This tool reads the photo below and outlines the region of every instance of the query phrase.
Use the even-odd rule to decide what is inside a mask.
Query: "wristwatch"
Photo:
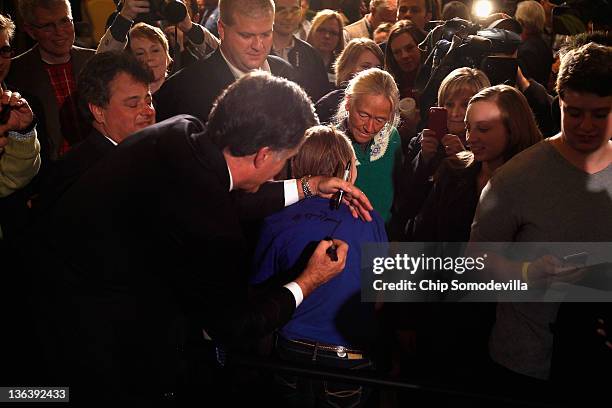
[[[304,198],[309,198],[313,196],[313,194],[309,184],[309,181],[311,177],[310,175],[301,178],[301,180],[302,190],[304,194]]]

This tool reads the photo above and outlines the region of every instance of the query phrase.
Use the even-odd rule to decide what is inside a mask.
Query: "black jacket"
[[[427,198],[433,184],[431,178],[446,155],[440,147],[437,153],[430,161],[426,163],[421,154],[421,146],[422,132],[411,139],[406,150],[400,177],[402,187],[401,192],[397,197],[395,201],[396,208],[394,212],[394,216],[391,220],[388,232],[391,240],[402,241],[409,240],[411,232],[406,230],[406,224],[418,214],[423,204]]]
[[[299,39],[294,36],[294,47],[289,51],[288,56],[289,62],[293,67],[295,71],[295,82],[299,84],[307,93],[311,98],[314,103],[330,90],[326,69],[319,53],[308,43]]]
[[[453,169],[444,160],[438,170],[434,184],[428,196],[419,213],[413,221],[409,231],[411,240],[419,242],[469,242],[471,227],[479,197],[477,186],[477,178],[481,165],[476,163],[464,169]]]
[[[49,168],[48,172],[41,182],[40,198],[37,209],[43,212],[52,206],[70,186],[74,184],[88,169],[92,167],[109,152],[113,150],[114,146],[112,142],[105,137],[98,131],[93,129],[87,138],[75,146],[58,160],[52,163]]]
[[[555,135],[558,131],[560,120],[557,124],[553,117],[553,97],[547,93],[546,89],[543,85],[532,79],[529,79],[530,86],[522,92],[523,93],[533,113],[538,126],[544,137],[550,137]]]
[[[341,87],[343,88],[333,90],[322,97],[317,101],[315,105],[315,109],[321,123],[324,124],[332,124],[335,120],[335,116],[338,110],[340,104],[345,97],[345,87]]]
[[[205,123],[212,108],[213,102],[223,91],[236,80],[224,59],[219,48],[206,59],[197,61],[168,78],[163,85],[155,94],[156,117],[158,122],[179,114],[188,114],[196,117]],[[273,75],[282,77],[292,80],[296,79],[293,68],[287,62],[275,56],[268,56],[267,60]]]
[[[548,83],[551,72],[551,68],[554,61],[552,50],[540,35],[527,37],[518,47],[518,59],[521,70],[526,78],[534,80],[546,87]]]
[[[287,322],[295,309],[295,301],[290,291],[281,287],[273,288],[263,297],[248,302],[243,235],[229,190],[229,174],[223,155],[207,138],[201,123],[193,117],[179,116],[140,131],[124,141],[80,178],[58,201],[39,236],[37,251],[45,261],[35,272],[37,313],[43,328],[45,346],[67,372],[60,382],[71,384],[71,397],[78,394],[95,400],[154,401],[162,392],[175,390],[180,377],[186,374],[179,364],[186,339],[202,339],[202,327],[218,343],[229,349],[246,345]]]

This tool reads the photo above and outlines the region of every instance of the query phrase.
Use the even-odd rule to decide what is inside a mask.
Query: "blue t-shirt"
[[[343,204],[339,210],[331,210],[329,199],[316,197],[296,203],[265,219],[255,254],[255,271],[251,278],[251,284],[262,283],[277,274],[286,273],[296,267],[301,272],[319,241],[329,236],[348,242],[349,250],[346,265],[343,272],[317,289],[300,304],[290,321],[281,330],[281,334],[287,339],[302,339],[352,348],[359,348],[368,344],[373,331],[373,304],[360,302],[361,280],[360,274],[361,256],[361,244],[387,242],[383,219],[374,210],[371,214],[374,221],[368,222],[353,218],[347,206]]]

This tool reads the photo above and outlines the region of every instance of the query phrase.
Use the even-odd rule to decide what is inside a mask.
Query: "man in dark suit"
[[[41,234],[40,248],[51,252],[33,280],[42,288],[35,295],[47,356],[58,358],[55,368],[65,367],[65,376],[54,381],[71,385],[71,399],[85,398],[90,404],[126,401],[152,403],[176,391],[185,375],[180,365],[184,343],[205,329],[215,343],[230,351],[238,349],[287,322],[303,298],[343,269],[348,245],[338,240],[320,242],[304,270],[287,277],[285,287],[275,287],[249,302],[246,291],[248,261],[243,255],[244,239],[230,190],[254,192],[281,169],[300,146],[306,129],[317,122],[308,96],[295,83],[263,73],[249,74],[228,88],[211,113],[206,131],[198,120],[185,114],[146,128],[125,140],[75,183],[61,198]],[[330,193],[340,188],[367,204],[362,192],[340,179],[311,186],[307,177],[302,183],[305,196],[317,191]],[[325,253],[333,244],[337,247],[337,262]],[[198,391],[207,396],[214,390],[202,383]]]
[[[74,46],[75,34],[70,4],[67,0],[37,1],[19,1],[19,9],[24,21],[24,29],[38,44],[14,60],[7,80],[17,90],[37,98],[42,105],[44,112],[47,141],[40,142],[49,146],[49,159],[55,160],[64,153],[74,144],[84,138],[88,130],[87,126],[82,127],[78,117],[75,94],[76,88],[76,77],[87,60],[94,55],[94,51]]]
[[[214,101],[226,87],[245,74],[256,69],[260,69],[281,77],[293,80],[295,75],[290,64],[277,57],[269,55],[272,45],[272,33],[274,18],[274,3],[270,0],[220,0],[219,36],[221,41],[219,48],[206,59],[198,61],[169,78],[155,95],[158,122],[178,114],[191,114],[205,123]]]
[[[79,107],[83,115],[93,127],[88,137],[73,148],[52,165],[42,184],[40,196],[40,208],[45,209],[52,205],[77,179],[122,141],[132,134],[155,123],[155,111],[152,105],[150,84],[153,80],[152,73],[141,64],[129,53],[110,51],[93,56],[86,64],[78,78]]]

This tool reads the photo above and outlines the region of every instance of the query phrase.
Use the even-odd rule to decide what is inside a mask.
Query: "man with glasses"
[[[24,22],[24,29],[37,43],[34,47],[15,59],[7,81],[20,91],[33,96],[38,99],[44,109],[45,125],[49,148],[48,155],[51,160],[55,160],[68,150],[70,146],[79,141],[87,134],[88,128],[79,120],[75,95],[76,87],[76,76],[89,58],[94,55],[94,51],[74,46],[75,34],[70,3],[66,0],[21,0],[18,6]]]
[[[370,12],[361,19],[345,27],[345,40],[347,42],[355,38],[368,38],[373,39],[373,31],[382,23],[388,22],[394,24],[396,20],[397,0],[372,0],[370,4]]]
[[[300,22],[301,16],[301,7],[300,0],[275,0],[275,11],[272,52],[282,58],[294,67],[296,74],[296,82],[304,88],[313,101],[316,101],[330,90],[326,71],[321,56],[310,44],[297,38],[294,34]]]
[[[198,61],[168,79],[155,95],[157,118],[160,121],[179,114],[190,114],[206,122],[213,103],[223,90],[235,81],[249,72],[260,69],[288,79],[294,79],[295,75],[293,68],[279,57],[269,55],[273,41],[274,3],[270,0],[220,0],[220,19],[218,23],[220,47],[206,59]]]

